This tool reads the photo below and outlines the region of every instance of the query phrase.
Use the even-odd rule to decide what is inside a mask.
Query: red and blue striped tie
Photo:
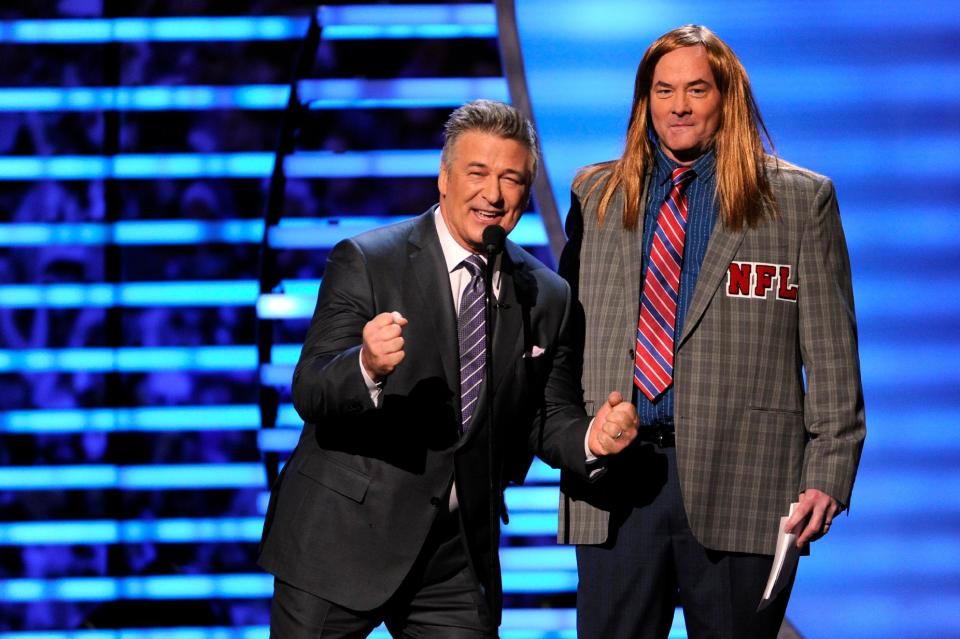
[[[696,174],[689,167],[677,167],[672,174],[673,187],[661,207],[651,244],[650,253],[641,298],[637,335],[634,382],[644,395],[652,401],[672,385],[677,308],[687,220],[687,199],[683,191]]]

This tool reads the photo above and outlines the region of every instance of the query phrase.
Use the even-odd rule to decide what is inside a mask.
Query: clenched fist
[[[393,372],[405,357],[402,329],[408,322],[398,311],[381,313],[365,324],[362,332],[363,340],[361,352],[361,361],[364,368],[370,378],[377,382]]]
[[[607,401],[600,409],[594,418],[588,438],[588,445],[592,453],[598,457],[618,453],[625,449],[636,438],[639,421],[635,406],[630,402],[625,402],[619,392],[614,391],[609,394]]]

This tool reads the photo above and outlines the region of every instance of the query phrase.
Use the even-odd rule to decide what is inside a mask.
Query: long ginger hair
[[[602,224],[613,194],[618,188],[622,189],[624,202],[622,222],[624,229],[635,229],[639,218],[641,190],[647,173],[654,164],[656,137],[650,122],[649,108],[652,79],[657,63],[666,54],[683,47],[703,46],[721,97],[721,118],[713,143],[716,155],[716,192],[721,218],[728,227],[735,230],[756,226],[768,210],[775,215],[777,208],[765,170],[764,138],[772,152],[773,144],[760,115],[746,71],[732,50],[708,28],[698,25],[684,25],[661,36],[646,51],[637,69],[631,114],[624,153],[619,159],[590,166],[578,175],[574,182],[575,188],[603,171],[610,171],[608,176],[593,183],[586,194],[587,199],[599,191],[598,224]]]

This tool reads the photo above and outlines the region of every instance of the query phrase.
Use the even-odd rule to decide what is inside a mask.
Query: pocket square
[[[524,358],[535,358],[539,357],[545,353],[545,349],[537,345],[533,345],[530,351],[524,352],[522,356]]]

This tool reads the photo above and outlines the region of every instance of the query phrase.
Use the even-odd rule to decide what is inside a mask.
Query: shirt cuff
[[[588,426],[584,440],[584,448],[586,459],[586,463],[589,465],[596,462],[599,458],[593,454],[589,447],[589,439],[590,433],[592,429],[595,418],[592,418]]]
[[[378,406],[378,402],[383,386],[383,381],[376,382],[369,376],[362,362],[362,354],[363,350],[361,346],[358,358],[359,367],[367,389],[374,406]]]
[[[604,472],[606,467],[602,460],[591,452],[589,445],[589,437],[595,418],[592,418],[588,426],[584,441],[584,449],[586,461],[586,466],[588,479],[594,479]]]

